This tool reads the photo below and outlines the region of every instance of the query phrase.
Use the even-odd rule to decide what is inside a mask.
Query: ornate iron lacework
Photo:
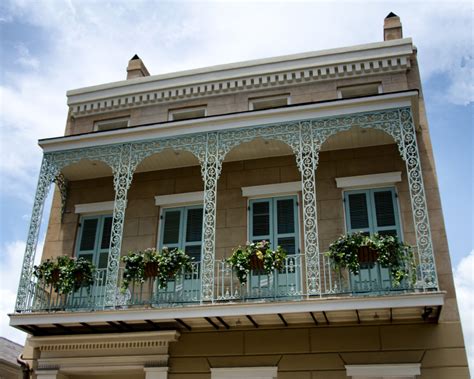
[[[16,305],[17,312],[25,309],[44,202],[52,182],[58,183],[64,203],[67,188],[60,172],[64,167],[84,159],[102,161],[111,167],[114,178],[115,200],[111,241],[106,284],[106,306],[115,306],[121,243],[128,191],[137,166],[146,158],[167,149],[190,151],[200,162],[204,189],[202,288],[202,300],[211,302],[214,298],[216,204],[217,186],[225,156],[238,145],[259,138],[282,141],[291,147],[296,157],[297,166],[302,176],[302,187],[306,275],[306,287],[308,295],[317,295],[321,293],[321,286],[317,218],[315,172],[317,168],[320,148],[330,136],[353,127],[372,128],[384,131],[393,137],[398,146],[401,156],[406,162],[418,250],[420,255],[420,269],[423,280],[422,287],[426,289],[436,289],[438,285],[425,195],[415,129],[409,108],[364,113],[320,119],[305,120],[231,130],[199,133],[186,136],[50,153],[44,155],[37,187],[25,252]]]

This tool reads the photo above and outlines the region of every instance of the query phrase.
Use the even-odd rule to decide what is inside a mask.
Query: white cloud
[[[21,43],[16,46],[18,57],[15,61],[26,68],[37,69],[39,68],[39,63],[38,59],[32,56],[28,48],[22,43]]]
[[[470,254],[461,259],[454,271],[454,277],[456,288],[456,292],[459,309],[461,317],[464,337],[467,351],[470,368],[472,373],[474,369],[474,295],[474,249]]]
[[[2,247],[4,254],[0,268],[1,287],[0,288],[0,335],[21,344],[24,344],[26,334],[18,330],[13,328],[8,325],[9,321],[7,314],[13,312],[16,298],[16,292],[21,270],[22,260],[25,248],[25,244],[24,241],[15,241]]]
[[[0,335],[23,345],[25,341],[26,334],[14,328],[9,326],[9,321],[8,314],[13,312],[15,306],[16,296],[21,270],[22,263],[25,249],[25,241],[13,241],[2,246],[2,255],[0,263],[0,278],[1,282],[0,289]],[[40,260],[42,250],[43,252],[44,241],[40,241],[37,248],[37,253],[35,260],[37,264]]]

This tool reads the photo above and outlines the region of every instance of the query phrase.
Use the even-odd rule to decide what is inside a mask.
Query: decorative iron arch
[[[287,144],[295,154],[298,168],[302,176],[302,183],[305,241],[307,295],[321,295],[317,220],[315,172],[318,166],[319,152],[324,142],[333,135],[356,126],[381,130],[393,137],[406,164],[417,243],[420,259],[420,268],[423,281],[420,285],[425,289],[436,289],[438,285],[422,174],[415,129],[410,107],[339,116],[295,121],[230,130],[199,133],[176,137],[47,153],[43,157],[28,235],[16,305],[18,311],[26,308],[31,274],[44,202],[53,181],[60,187],[67,188],[66,183],[60,175],[63,167],[84,159],[103,161],[111,167],[114,178],[115,200],[111,242],[106,283],[106,306],[113,306],[115,302],[121,242],[128,191],[136,168],[141,161],[147,157],[168,148],[188,151],[195,155],[200,163],[204,187],[203,251],[202,282],[202,300],[213,300],[217,180],[221,173],[223,160],[229,151],[240,144],[258,138],[279,140]]]

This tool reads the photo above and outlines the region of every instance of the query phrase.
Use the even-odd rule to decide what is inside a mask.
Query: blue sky
[[[223,63],[378,41],[382,39],[383,18],[392,10],[401,17],[405,36],[413,38],[418,54],[452,260],[455,270],[466,335],[474,342],[474,302],[467,295],[474,287],[474,281],[466,267],[474,267],[473,213],[474,141],[472,109],[473,92],[472,6],[470,2],[356,1],[343,2],[231,2],[83,1],[42,1],[9,0],[0,2],[1,61],[0,92],[1,119],[0,124],[2,159],[0,163],[0,278],[2,282],[0,291],[0,334],[21,340],[22,336],[6,326],[5,312],[12,310],[22,252],[24,245],[42,151],[35,145],[38,139],[63,134],[67,111],[65,93],[68,89],[124,79],[127,62],[135,53],[139,54],[152,74],[156,74]]]

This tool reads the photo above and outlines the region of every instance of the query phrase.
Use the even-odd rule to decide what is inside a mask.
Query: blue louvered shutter
[[[113,220],[112,216],[102,216],[100,224],[100,245],[98,248],[98,258],[96,262],[97,268],[102,269],[107,268],[108,263],[108,259],[110,247],[112,226],[112,220]]]
[[[401,237],[397,204],[396,201],[396,195],[394,189],[390,188],[388,189],[377,189],[371,190],[371,194],[373,218],[373,232],[382,235],[389,235]]]
[[[163,221],[162,235],[161,242],[161,247],[176,248],[180,248],[181,230],[182,221],[183,215],[183,210],[179,208],[177,209],[168,209],[164,210],[162,215]]]
[[[199,207],[187,207],[185,210],[185,217],[186,231],[183,244],[183,248],[188,255],[193,258],[195,262],[199,262],[201,259],[202,242],[203,220],[203,209],[200,205]]]
[[[345,200],[346,220],[348,233],[361,232],[368,234],[372,233],[371,226],[371,213],[369,209],[370,201],[369,192],[366,190],[362,190],[358,191],[350,191],[345,193]]]
[[[250,221],[250,240],[254,242],[263,240],[267,240],[272,242],[273,233],[272,232],[272,222],[271,211],[272,205],[271,200],[267,199],[260,199],[256,200],[252,200],[250,203]]]
[[[378,233],[382,235],[392,235],[401,238],[399,217],[395,190],[392,188],[375,189],[350,191],[345,192],[345,205],[347,229],[349,233],[358,232],[364,232],[368,234]]]
[[[183,250],[197,262],[201,261],[203,223],[203,206],[188,206],[186,207],[164,209],[161,216],[162,223],[159,247],[177,248]]]
[[[297,204],[296,197],[291,197],[287,198],[273,198],[275,218],[275,225],[274,240],[272,244],[273,248],[275,248],[279,245],[290,254],[294,254],[298,253],[298,245],[297,238],[298,234],[297,211]]]
[[[290,254],[298,253],[298,231],[297,200],[295,196],[290,197],[283,197],[264,199],[256,199],[250,201],[249,224],[249,239],[254,242],[264,240],[270,241],[272,250],[280,245]]]
[[[77,247],[76,256],[86,258],[99,268],[106,268],[108,261],[108,255],[110,247],[110,243],[112,222],[112,216],[108,215],[104,216],[85,216],[81,218],[80,225],[79,239]]]

